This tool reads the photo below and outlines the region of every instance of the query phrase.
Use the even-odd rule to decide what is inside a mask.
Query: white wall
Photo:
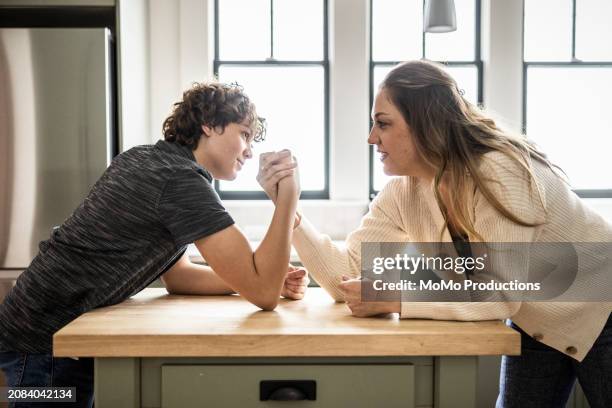
[[[118,61],[120,69],[118,74],[119,92],[119,122],[120,150],[124,151],[136,145],[150,143],[150,130],[149,126],[150,110],[149,61],[149,29],[148,6],[147,0],[117,0]]]
[[[363,201],[367,199],[369,191],[367,181],[369,176],[367,139],[370,113],[369,100],[369,0],[331,0],[330,5],[330,75],[331,107],[330,111],[331,135],[331,152],[330,169],[331,175],[330,198],[335,201]]]
[[[161,0],[148,0],[149,6],[150,79],[149,84],[151,91],[151,106],[150,115],[151,143],[162,137],[162,123],[171,111],[173,104],[181,99],[182,92],[194,82],[206,80],[212,78],[212,61],[214,57],[212,38],[213,26],[212,1],[204,0],[179,0],[175,1]]]
[[[482,18],[481,23],[482,38],[481,47],[484,74],[483,89],[484,103],[488,112],[500,118],[512,131],[521,132],[522,114],[522,25],[523,0],[506,1],[502,0],[483,0],[481,14]]]
[[[173,103],[179,100],[181,94],[180,65],[180,49],[182,45],[179,28],[181,23],[179,19],[179,2],[163,0],[149,0],[150,52],[149,56],[150,78],[149,84],[151,92],[151,108],[150,113],[151,143],[161,138],[161,129],[163,121],[170,111]]]

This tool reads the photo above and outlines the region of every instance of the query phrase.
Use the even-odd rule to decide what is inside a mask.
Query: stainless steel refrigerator
[[[0,278],[14,277],[26,268],[37,253],[39,242],[48,238],[53,226],[61,224],[81,202],[108,165],[115,150],[114,101],[111,33],[108,28],[0,28]]]

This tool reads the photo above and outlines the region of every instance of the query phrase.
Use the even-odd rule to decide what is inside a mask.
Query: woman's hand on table
[[[389,301],[367,302],[363,302],[361,292],[362,284],[362,280],[353,278],[343,275],[339,288],[344,296],[344,300],[354,316],[359,317],[369,317],[384,314],[400,312],[401,305],[400,301]]]
[[[285,279],[281,294],[282,297],[295,300],[301,300],[304,296],[310,281],[307,270],[303,268],[294,267],[293,265],[289,265],[289,269]]]

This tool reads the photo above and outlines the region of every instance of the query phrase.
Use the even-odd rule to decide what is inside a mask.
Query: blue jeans
[[[33,354],[14,352],[0,352],[0,368],[5,372],[8,387],[76,387],[76,402],[70,403],[63,403],[55,402],[46,404],[42,402],[35,403],[31,402],[12,403],[8,407],[21,408],[31,407],[40,408],[46,405],[56,408],[65,407],[77,408],[93,406],[93,359],[87,358],[76,360],[69,358],[54,358],[49,354]]]
[[[612,408],[612,314],[595,343],[582,362],[576,360],[546,345],[535,340],[510,321],[509,325],[521,333],[521,356],[503,356],[500,378],[500,392],[497,402],[496,408],[531,408],[564,407],[570,394],[576,379],[578,379],[591,408]]]

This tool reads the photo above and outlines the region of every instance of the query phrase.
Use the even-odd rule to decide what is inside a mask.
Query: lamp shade
[[[426,0],[426,5],[425,9],[423,30],[426,32],[437,33],[456,31],[456,17],[454,0]]]

